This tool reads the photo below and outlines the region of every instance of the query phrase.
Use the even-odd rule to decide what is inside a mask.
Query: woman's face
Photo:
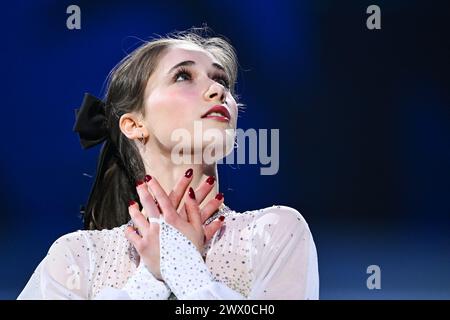
[[[238,113],[237,104],[228,88],[229,83],[228,76],[219,62],[211,53],[191,44],[178,44],[168,48],[160,59],[156,68],[147,83],[144,99],[145,113],[144,123],[149,133],[149,138],[165,151],[172,152],[175,146],[179,148],[180,144],[191,153],[201,151],[213,144],[222,148],[223,156],[229,153],[233,146]],[[204,117],[213,106],[223,106],[217,110],[223,114],[228,112],[227,118],[216,114],[210,114]],[[216,137],[220,135],[220,139],[211,138],[211,135]]]

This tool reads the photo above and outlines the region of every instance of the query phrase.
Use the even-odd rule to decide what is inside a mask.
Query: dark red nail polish
[[[142,180],[137,180],[136,182],[136,186],[139,186],[145,182]]]
[[[215,179],[215,177],[213,176],[209,176],[206,181],[208,184],[212,185],[214,183]]]
[[[145,180],[144,178],[145,182],[148,182],[153,178],[149,175],[145,175]]]
[[[204,244],[207,240],[206,235],[204,235]]]
[[[129,200],[129,206],[131,206],[135,204],[136,202],[132,200]]]
[[[195,194],[193,189],[192,188],[191,186],[189,189],[189,196],[190,198],[195,200]]]
[[[225,217],[223,215],[219,217],[220,222],[221,221],[224,221]]]
[[[220,201],[221,200],[223,199],[223,193],[218,193],[215,197],[215,199]]]
[[[155,198],[155,203],[160,213],[162,213],[162,210],[157,200]]]
[[[185,177],[187,178],[190,178],[191,177],[193,173],[193,169],[192,168],[188,169],[185,173]]]

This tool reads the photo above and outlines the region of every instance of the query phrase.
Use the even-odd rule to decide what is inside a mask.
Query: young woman
[[[219,191],[216,162],[232,151],[239,107],[234,90],[237,74],[237,60],[233,47],[221,37],[205,37],[189,30],[147,42],[124,58],[110,73],[105,102],[87,94],[79,111],[74,130],[78,132],[84,149],[103,142],[94,184],[84,214],[85,230],[67,234],[55,241],[18,298],[23,299],[318,299],[319,284],[316,248],[308,225],[297,210],[281,205],[242,213],[233,211],[224,204],[224,196]],[[204,139],[206,132],[214,132],[216,139]],[[205,150],[212,147],[209,158],[206,162]],[[200,126],[202,130],[201,136],[195,132]]]

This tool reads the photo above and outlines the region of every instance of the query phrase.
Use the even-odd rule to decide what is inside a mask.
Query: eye
[[[188,70],[184,69],[180,69],[174,76],[174,81],[177,82],[188,80],[191,80],[192,77],[190,72]]]
[[[229,81],[227,77],[223,75],[218,75],[214,77],[215,82],[216,81],[226,88],[229,89],[230,85],[229,86]]]

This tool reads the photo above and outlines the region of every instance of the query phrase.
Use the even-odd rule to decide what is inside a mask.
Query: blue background
[[[411,299],[450,298],[450,148],[450,63],[449,36],[450,6],[443,1],[349,1],[206,1],[184,2],[164,1],[45,1],[35,2],[18,1],[2,6],[1,29],[3,73],[2,77],[0,195],[3,206],[0,239],[0,299],[15,299],[55,238],[82,227],[78,208],[87,198],[92,180],[82,173],[94,175],[99,148],[82,151],[73,131],[74,108],[80,105],[85,91],[101,97],[108,72],[138,40],[207,23],[215,32],[229,38],[237,51],[241,66],[238,91],[247,107],[239,119],[239,128],[280,128],[280,170],[276,176],[260,176],[258,165],[220,166],[221,186],[228,205],[236,210],[247,210],[282,204],[297,208],[309,222],[318,250],[322,299]],[[366,28],[366,8],[371,4],[379,4],[382,14],[382,30],[371,31]],[[67,30],[66,9],[72,3],[81,7],[81,30]],[[373,263],[381,267],[381,290],[368,290],[366,268]]]

